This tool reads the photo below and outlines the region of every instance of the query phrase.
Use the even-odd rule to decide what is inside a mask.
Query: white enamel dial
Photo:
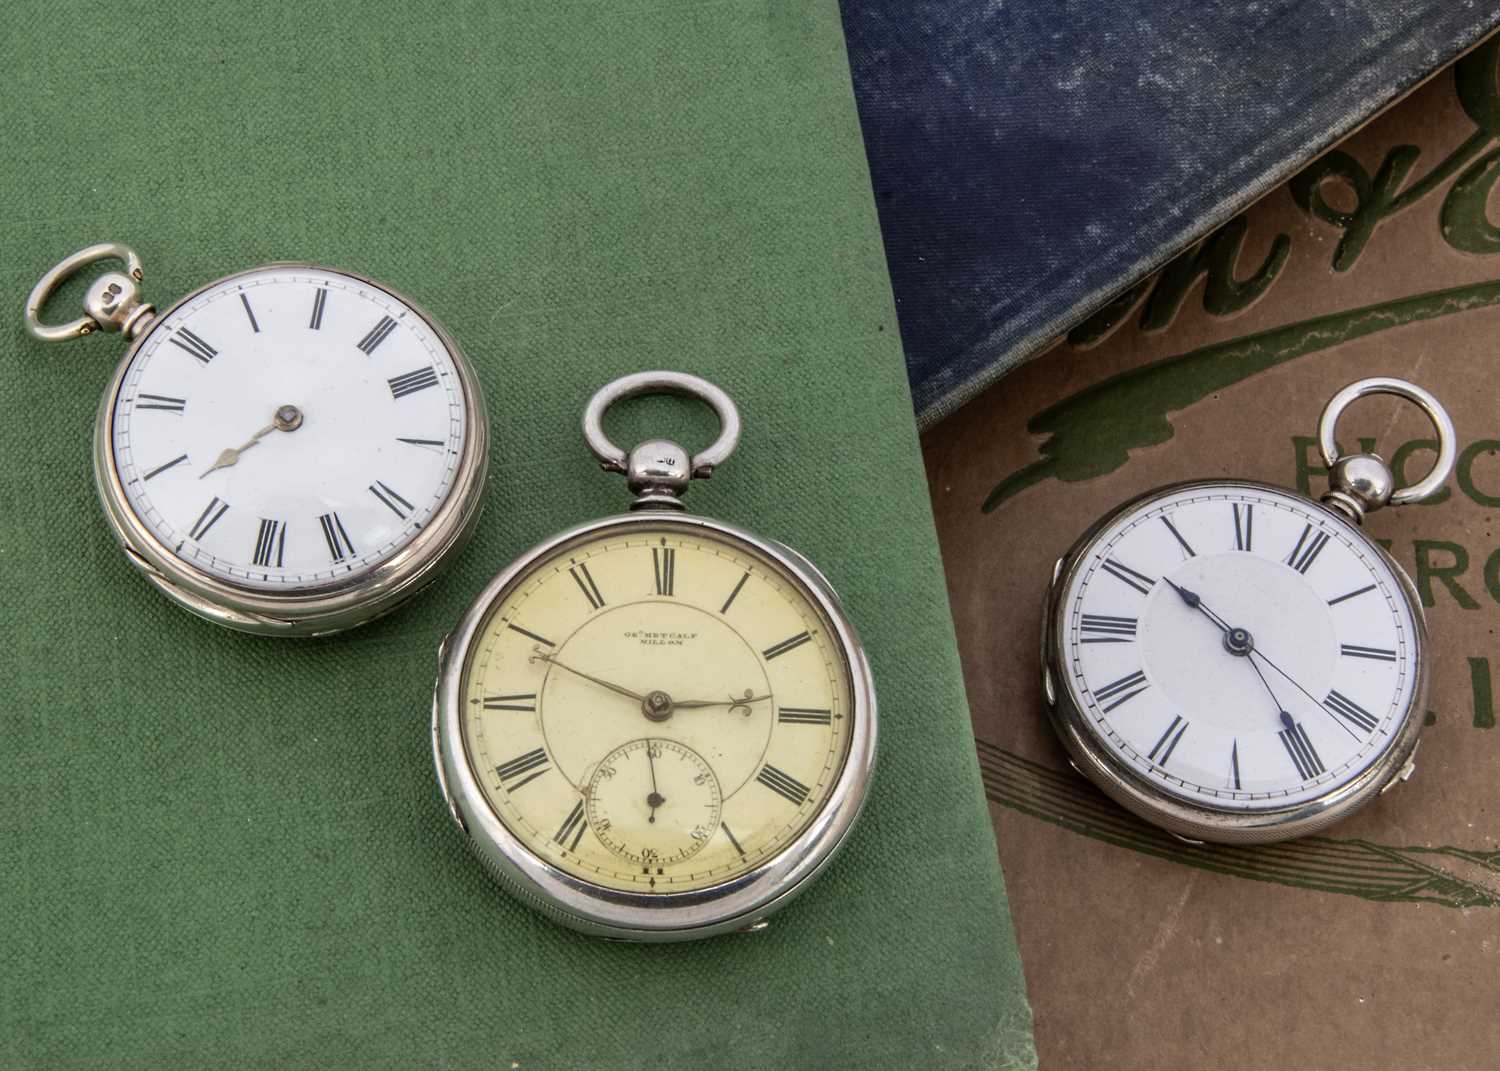
[[[1420,634],[1413,609],[1391,565],[1355,528],[1298,495],[1253,485],[1214,484],[1165,492],[1116,517],[1086,549],[1061,595],[1060,639],[1065,658],[1059,684],[1069,690],[1089,732],[1148,784],[1203,808],[1239,812],[1285,808],[1325,796],[1360,775],[1394,743],[1408,716],[1419,676]]]
[[[452,493],[465,441],[465,399],[454,356],[435,327],[404,301],[369,281],[325,269],[297,266],[258,269],[230,277],[180,303],[150,327],[122,380],[111,414],[110,449],[129,507],[162,546],[190,567],[235,585],[270,592],[297,593],[349,582],[392,558],[415,538]]]

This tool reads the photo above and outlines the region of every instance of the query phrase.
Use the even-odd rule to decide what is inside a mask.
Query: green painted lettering
[[[1500,507],[1500,495],[1488,494],[1479,490],[1474,482],[1472,470],[1475,461],[1482,455],[1492,459],[1500,449],[1500,440],[1490,439],[1481,439],[1469,444],[1459,455],[1456,466],[1457,482],[1462,492],[1476,503],[1491,508]]]
[[[1495,724],[1492,695],[1492,681],[1488,659],[1481,657],[1469,657],[1468,661],[1470,669],[1473,698],[1473,724],[1475,728],[1488,729],[1494,728]]]
[[[1444,541],[1419,539],[1414,541],[1416,568],[1415,582],[1422,604],[1429,608],[1435,605],[1433,580],[1440,582],[1463,609],[1477,609],[1479,604],[1460,584],[1457,578],[1468,569],[1469,554],[1460,544]],[[1450,556],[1451,560],[1446,564],[1439,564],[1433,561],[1432,556],[1436,551]]]
[[[1494,153],[1475,160],[1500,133],[1500,102],[1497,98],[1495,75],[1500,41],[1490,40],[1454,65],[1458,96],[1466,113],[1479,127],[1425,175],[1406,186],[1406,182],[1421,153],[1415,145],[1398,145],[1388,152],[1373,179],[1358,161],[1340,149],[1328,152],[1292,179],[1288,186],[1297,204],[1308,214],[1345,232],[1331,262],[1337,272],[1351,268],[1380,224],[1423,199],[1456,174],[1468,168],[1446,196],[1441,215],[1443,236],[1456,248],[1471,252],[1500,252],[1499,236],[1484,216],[1484,195],[1493,183]],[[1324,192],[1329,184],[1343,185],[1353,203],[1347,211],[1329,204]]]
[[[1122,323],[1149,287],[1149,294],[1139,322],[1142,331],[1157,332],[1170,326],[1186,298],[1201,277],[1204,281],[1203,307],[1211,316],[1222,317],[1238,312],[1256,301],[1274,282],[1290,256],[1291,244],[1289,236],[1279,232],[1272,240],[1269,252],[1256,270],[1244,279],[1236,278],[1236,269],[1248,227],[1245,216],[1235,217],[1197,245],[1170,261],[1155,278],[1132,287],[1068,334],[1068,342],[1077,349],[1098,344]]]
[[[1500,229],[1490,222],[1487,213],[1487,202],[1500,169],[1500,148],[1484,154],[1467,169],[1452,186],[1444,200],[1440,214],[1440,232],[1451,247],[1462,252],[1482,255],[1500,252]]]
[[[1293,435],[1292,440],[1294,452],[1295,474],[1295,485],[1301,494],[1314,498],[1311,482],[1313,478],[1325,479],[1329,474],[1328,468],[1323,465],[1317,437]],[[1361,437],[1359,441],[1359,451],[1367,453],[1374,453],[1376,439]],[[1336,442],[1335,445],[1342,456],[1344,447]]]
[[[1500,602],[1500,547],[1487,558],[1483,572],[1484,583],[1490,595],[1495,601]]]

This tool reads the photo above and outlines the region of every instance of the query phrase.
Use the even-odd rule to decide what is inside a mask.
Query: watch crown
[[[108,272],[97,278],[89,287],[84,298],[85,314],[102,330],[108,332],[125,332],[130,339],[136,337],[154,313],[154,306],[141,301],[141,289],[136,278],[126,273]]]
[[[1376,454],[1361,453],[1339,458],[1330,469],[1330,489],[1322,501],[1349,515],[1357,524],[1362,521],[1364,514],[1388,505],[1395,490],[1395,476],[1385,461]]]
[[[665,439],[647,441],[634,448],[627,458],[626,469],[627,486],[637,497],[631,508],[657,508],[682,509],[681,496],[688,487],[693,475],[691,461],[685,449],[677,443]]]

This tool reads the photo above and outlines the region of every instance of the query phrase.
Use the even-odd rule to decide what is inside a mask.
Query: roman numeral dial
[[[768,647],[761,653],[768,661],[782,656],[809,642],[812,638],[811,633],[805,630]]]
[[[569,812],[553,838],[556,843],[576,852],[579,843],[588,827],[585,821],[584,812],[584,804],[581,799]]]
[[[581,593],[592,609],[600,609],[605,605],[605,601],[585,562],[572,566],[569,570]]]
[[[1097,701],[1103,705],[1102,709],[1106,714],[1146,691],[1149,684],[1143,671],[1137,670],[1099,688],[1094,694]]]
[[[190,537],[196,540],[203,540],[229,510],[229,506],[215,495],[203,509],[190,529],[188,533]]]
[[[509,580],[479,629],[462,682],[464,744],[476,768],[490,772],[481,785],[501,822],[548,863],[610,888],[648,893],[690,891],[731,879],[772,857],[819,815],[837,784],[854,734],[850,667],[814,591],[759,550],[711,529],[654,520],[613,525],[566,542]]]
[[[676,550],[670,547],[652,548],[652,552],[656,594],[669,596],[674,594],[675,580]]]
[[[325,287],[317,287],[314,291],[310,320],[307,327],[312,330],[321,330],[323,322],[324,312],[329,290]]]
[[[806,801],[810,790],[807,786],[789,774],[768,764],[756,775],[756,781],[771,791],[795,805],[799,806]]]
[[[1311,567],[1327,544],[1329,537],[1327,532],[1320,530],[1315,531],[1311,522],[1304,526],[1290,553],[1286,559],[1286,563],[1299,572],[1306,573]]]
[[[397,326],[396,320],[387,315],[382,317],[363,337],[357,345],[358,349],[367,355],[372,355],[375,351],[391,334]]]
[[[284,521],[267,519],[262,518],[259,523],[252,560],[253,564],[263,568],[282,567],[285,559],[286,526]]]
[[[409,501],[385,482],[378,480],[367,489],[399,519],[405,520],[416,507]]]
[[[1167,765],[1173,752],[1187,731],[1189,724],[1178,714],[1164,730],[1148,755],[1148,759],[1163,767]]]
[[[1124,769],[1155,792],[1213,811],[1240,812],[1301,805],[1354,780],[1395,746],[1403,724],[1420,717],[1414,692],[1420,629],[1399,577],[1384,554],[1354,527],[1292,491],[1225,482],[1183,485],[1128,505],[1100,525],[1063,565],[1052,610],[1048,662],[1059,717],[1104,769]]]
[[[342,520],[336,512],[319,515],[318,520],[330,560],[336,564],[354,556],[356,552]]]
[[[1230,502],[1234,525],[1234,549],[1242,551],[1251,551],[1253,547],[1253,534],[1254,508],[1253,503]]]
[[[1078,628],[1083,635],[1081,643],[1128,643],[1136,636],[1138,625],[1138,618],[1120,615],[1082,614]]]
[[[524,753],[498,765],[494,771],[502,786],[509,792],[514,792],[541,777],[550,769],[549,760],[544,749],[539,747]]]
[[[138,411],[153,410],[180,414],[185,412],[187,403],[186,398],[180,398],[142,392],[137,397],[135,408]]]
[[[1325,767],[1305,729],[1301,723],[1293,723],[1277,734],[1297,771],[1298,775],[1304,780],[1310,780],[1324,772]]]
[[[391,378],[388,382],[391,396],[398,400],[439,385],[438,373],[429,367],[416,369]]]
[[[185,352],[203,365],[207,365],[218,356],[219,351],[196,333],[185,327],[180,327],[169,340],[171,344]]]
[[[536,693],[520,693],[509,695],[497,695],[485,696],[482,700],[483,708],[487,710],[503,710],[533,712],[536,710]]]
[[[1112,559],[1106,559],[1101,566],[1104,572],[1118,580],[1132,590],[1142,595],[1148,595],[1156,580],[1134,568]]]
[[[373,283],[323,269],[282,266],[247,271],[196,294],[150,323],[123,373],[111,412],[109,448],[128,511],[186,569],[233,587],[280,596],[322,595],[334,584],[350,584],[397,558],[416,565],[435,554],[455,512],[444,508],[457,493],[472,494],[474,475],[465,370],[439,329],[411,306]]]

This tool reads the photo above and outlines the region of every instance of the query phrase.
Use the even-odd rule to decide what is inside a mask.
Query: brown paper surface
[[[1494,681],[1500,665],[1500,226],[1500,96],[1493,43],[1474,53],[1324,158],[1322,184],[1294,181],[1181,257],[1148,285],[928,433],[924,447],[981,760],[1020,941],[1043,1068],[1500,1067],[1500,738],[1495,728]],[[1337,388],[1369,375],[1401,375],[1433,391],[1452,413],[1464,452],[1442,501],[1373,513],[1364,530],[1385,543],[1417,584],[1427,610],[1433,683],[1415,777],[1320,837],[1267,848],[1190,847],[1127,815],[1071,771],[1044,715],[1038,671],[1039,616],[1053,562],[1091,522],[1123,500],[1161,484],[1197,477],[1247,477],[1319,493],[1326,487],[1313,439],[1320,410]],[[1390,397],[1360,401],[1339,426],[1340,443],[1374,448],[1415,481],[1432,460],[1430,427],[1416,408]]]

